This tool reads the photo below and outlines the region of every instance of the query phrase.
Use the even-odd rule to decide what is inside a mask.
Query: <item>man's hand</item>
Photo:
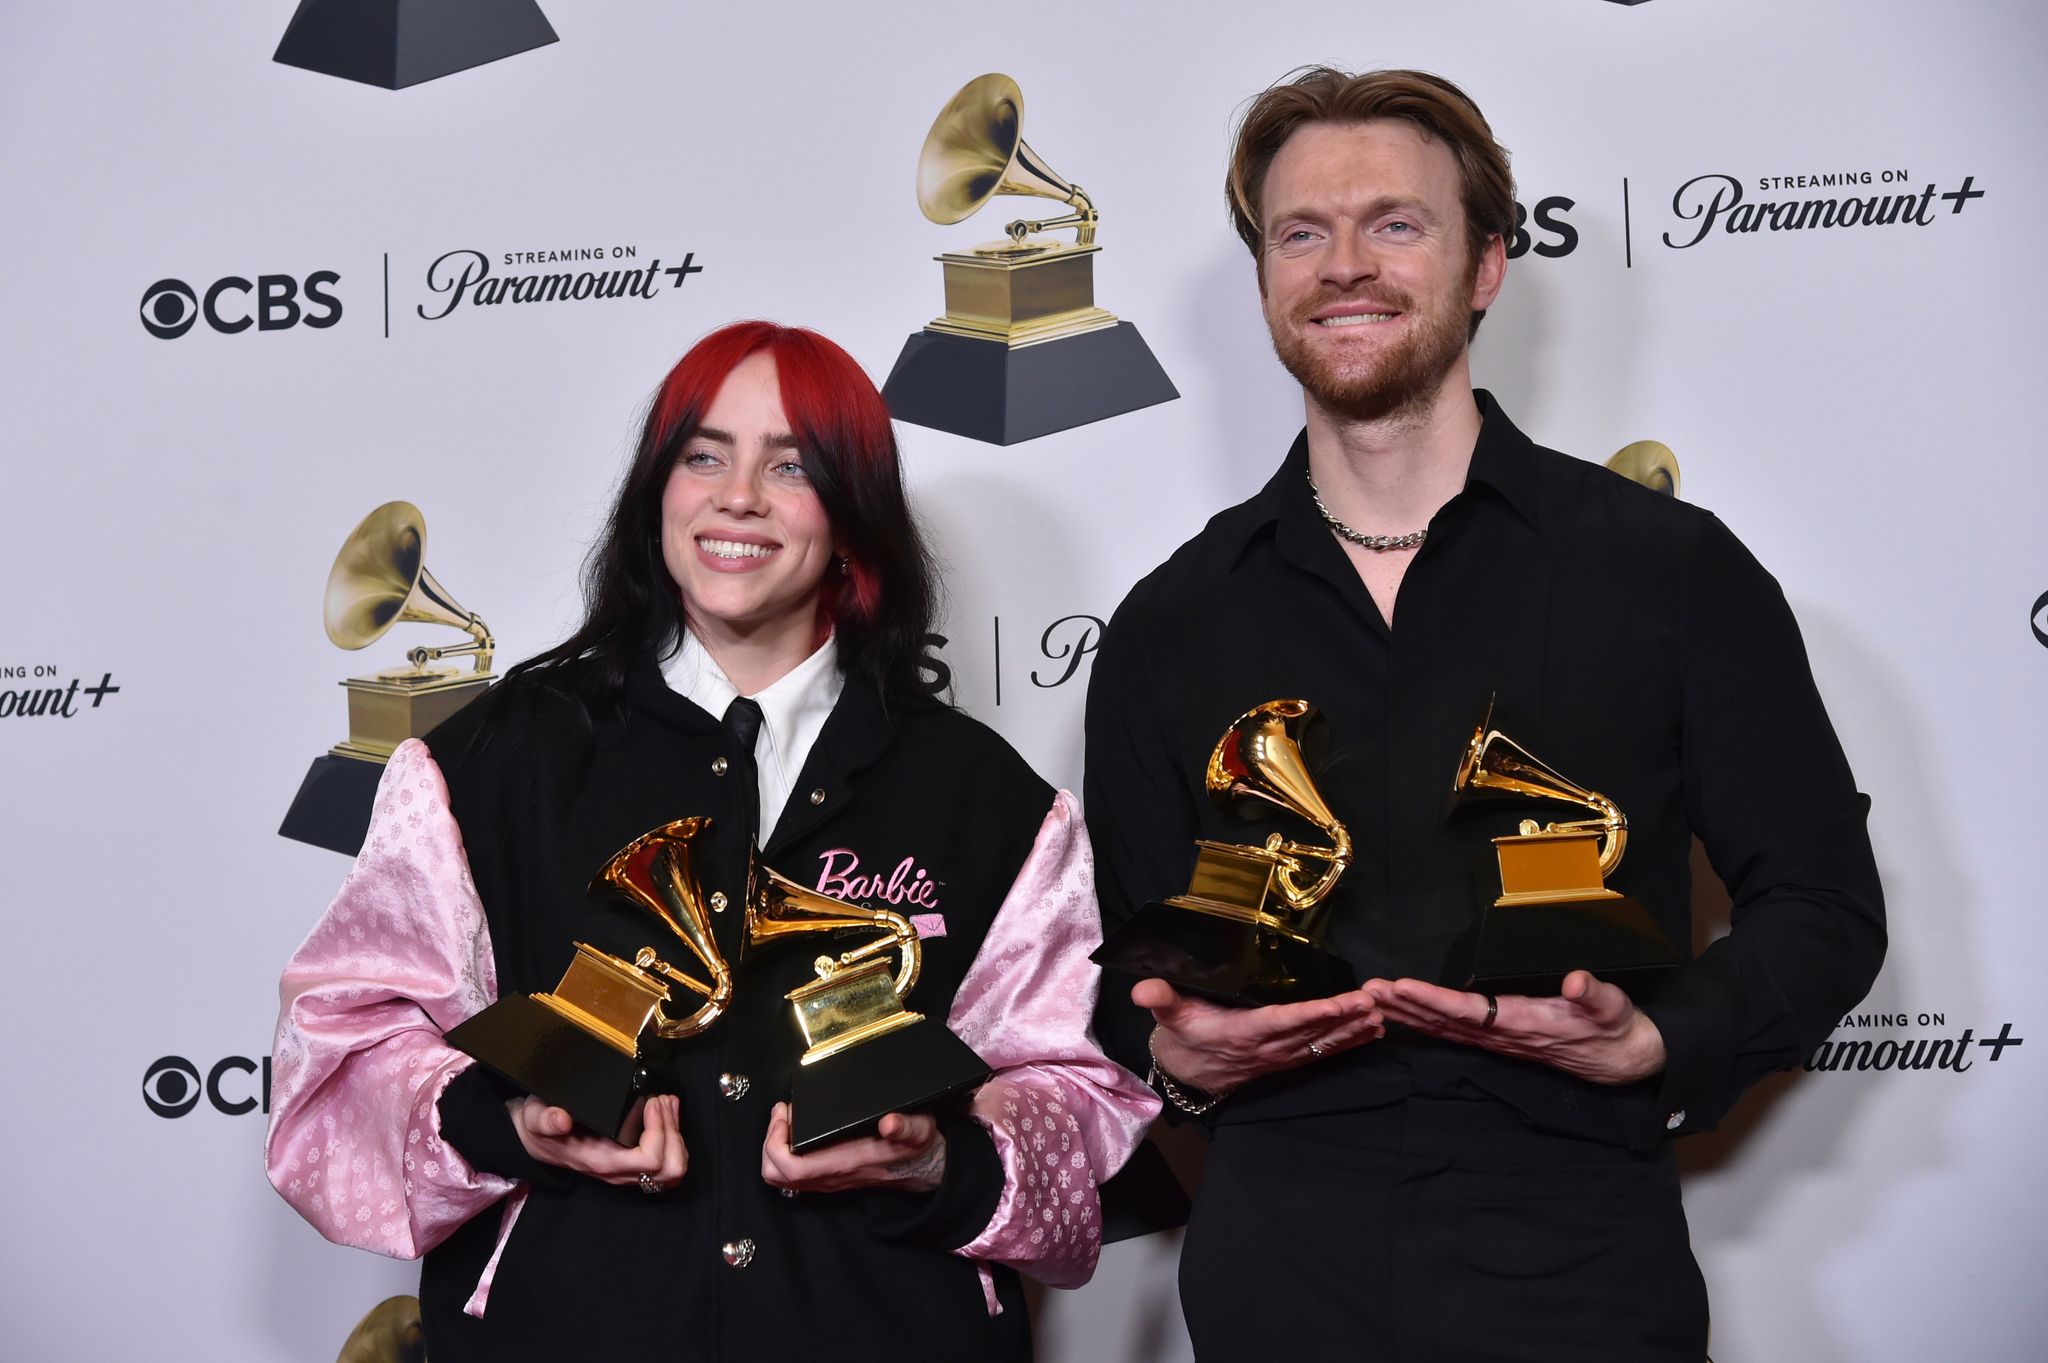
[[[1296,1067],[1383,1036],[1382,1012],[1374,997],[1362,990],[1304,1002],[1247,1008],[1228,1007],[1179,993],[1163,979],[1144,979],[1132,988],[1131,1001],[1151,1011],[1158,1025],[1152,1043],[1156,1063],[1175,1080],[1219,1098],[1261,1075]]]
[[[646,1175],[660,1191],[675,1187],[687,1171],[688,1157],[679,1126],[679,1098],[666,1094],[640,1100],[626,1131],[638,1144],[625,1147],[609,1138],[578,1128],[568,1112],[530,1094],[507,1102],[520,1141],[530,1156],[543,1163],[570,1169],[614,1185],[647,1187],[641,1176]]]
[[[1497,997],[1497,1015],[1487,1027],[1488,995],[1441,987],[1412,979],[1367,981],[1362,990],[1375,998],[1387,1019],[1446,1040],[1544,1063],[1599,1084],[1626,1085],[1662,1071],[1667,1056],[1660,1032],[1619,987],[1600,981],[1584,970],[1566,976],[1559,996],[1548,998],[1508,995]]]
[[[880,1186],[906,1192],[928,1192],[939,1188],[946,1168],[946,1145],[936,1120],[927,1113],[883,1115],[876,1136],[843,1139],[801,1156],[790,1149],[790,1105],[776,1103],[762,1150],[761,1177],[775,1187],[801,1192],[837,1192]]]

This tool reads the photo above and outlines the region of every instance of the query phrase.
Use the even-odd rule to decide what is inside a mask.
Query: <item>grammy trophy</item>
[[[731,1003],[733,977],[716,944],[706,900],[692,866],[693,850],[712,822],[698,816],[668,823],[633,840],[607,860],[590,886],[594,895],[612,895],[656,917],[678,940],[706,977],[700,979],[669,964],[650,946],[641,948],[630,962],[581,942],[559,984],[549,993],[506,996],[449,1031],[445,1040],[518,1086],[569,1112],[580,1124],[624,1142],[630,1141],[634,1102],[644,1095],[664,1090],[659,1063],[668,1047],[711,1026]],[[693,994],[703,1000],[693,1012],[677,1016],[669,1006]]]
[[[1349,832],[1328,808],[1310,775],[1311,749],[1320,746],[1320,713],[1305,700],[1280,699],[1259,705],[1233,721],[1209,757],[1203,782],[1213,802],[1245,821],[1268,818],[1276,810],[1304,821],[1330,840],[1326,845],[1295,841],[1278,832],[1253,845],[1201,840],[1188,892],[1146,905],[1111,933],[1092,957],[1101,965],[1138,975],[1165,979],[1179,989],[1228,1003],[1256,1005],[1330,996],[1357,986],[1351,965],[1330,950],[1325,940],[1327,899],[1352,860]]]
[[[1542,824],[1523,818],[1515,834],[1491,839],[1495,855],[1484,860],[1477,876],[1481,915],[1455,972],[1467,987],[1493,993],[1555,995],[1567,973],[1582,968],[1633,993],[1648,987],[1684,958],[1642,904],[1604,885],[1621,861],[1627,844],[1627,819],[1611,799],[1564,778],[1494,726],[1491,704],[1461,758],[1453,784],[1452,811],[1487,800],[1518,799],[1563,803],[1590,811],[1592,818]]]

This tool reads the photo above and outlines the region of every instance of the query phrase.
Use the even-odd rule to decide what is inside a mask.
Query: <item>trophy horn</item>
[[[391,501],[376,508],[348,535],[336,557],[326,584],[323,617],[328,638],[338,647],[356,651],[381,638],[393,625],[402,622],[436,623],[465,630],[472,641],[462,645],[414,648],[408,654],[415,675],[424,672],[426,662],[443,657],[474,654],[476,675],[489,673],[495,643],[481,618],[459,605],[426,568],[424,515],[408,501]]]
[[[1595,828],[1602,833],[1599,868],[1603,880],[1620,864],[1627,841],[1627,820],[1612,799],[1573,782],[1540,760],[1494,725],[1491,703],[1462,756],[1453,785],[1453,809],[1486,797],[1533,798],[1580,806],[1594,812],[1596,818],[1544,824],[1539,831],[1549,833]],[[1521,830],[1525,835],[1539,832],[1535,820],[1523,820]]]
[[[821,956],[817,965],[821,977],[899,948],[902,953],[892,990],[900,999],[912,990],[921,970],[921,950],[917,933],[905,917],[887,909],[866,909],[802,886],[761,863],[756,855],[750,863],[744,922],[745,948],[763,947],[792,936],[851,930],[883,929],[886,934],[836,957]]]
[[[1607,468],[1649,489],[1676,498],[1680,490],[1680,468],[1674,452],[1660,441],[1644,440],[1625,445],[1606,461]]]
[[[654,915],[688,948],[710,977],[709,983],[671,967],[650,948],[642,948],[634,962],[706,998],[696,1013],[681,1019],[670,1018],[664,1007],[656,1007],[656,1034],[669,1039],[691,1036],[710,1026],[729,1005],[733,991],[731,972],[718,947],[693,862],[694,843],[712,826],[710,818],[692,817],[671,822],[637,837],[607,860],[592,882],[591,891],[609,890]]]
[[[1276,834],[1267,840],[1266,850],[1276,855],[1279,885],[1289,906],[1300,911],[1326,898],[1348,866],[1353,846],[1347,829],[1328,807],[1310,775],[1311,746],[1320,750],[1320,712],[1306,700],[1280,699],[1257,705],[1232,723],[1210,755],[1204,782],[1213,801],[1237,817],[1251,821],[1264,815],[1263,805],[1275,806],[1308,822],[1333,840],[1329,848],[1291,842]],[[1301,882],[1303,856],[1326,863],[1326,870],[1307,886]]]
[[[1030,233],[1072,226],[1077,229],[1077,245],[1093,244],[1098,215],[1087,193],[1054,171],[1022,138],[1022,93],[1013,78],[994,72],[972,80],[954,95],[933,123],[920,152],[917,173],[917,199],[924,214],[934,223],[951,224],[966,219],[997,194],[1048,198],[1070,205],[1075,211],[1062,217],[1037,221],[1021,220],[1006,225],[1010,242],[1019,247]]]

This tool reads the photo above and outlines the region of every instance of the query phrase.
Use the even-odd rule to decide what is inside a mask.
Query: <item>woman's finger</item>
[[[791,1181],[791,1172],[784,1161],[796,1158],[789,1147],[789,1118],[787,1104],[777,1102],[771,1111],[770,1123],[763,1143],[762,1178],[775,1186],[785,1186]]]

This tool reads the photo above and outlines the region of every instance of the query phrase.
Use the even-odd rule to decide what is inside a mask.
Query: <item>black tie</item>
[[[764,721],[763,713],[757,703],[745,697],[736,697],[730,704],[723,718],[723,726],[735,749],[729,772],[739,782],[738,802],[744,818],[746,834],[751,844],[758,844],[760,824],[758,771],[754,755],[755,744]]]

